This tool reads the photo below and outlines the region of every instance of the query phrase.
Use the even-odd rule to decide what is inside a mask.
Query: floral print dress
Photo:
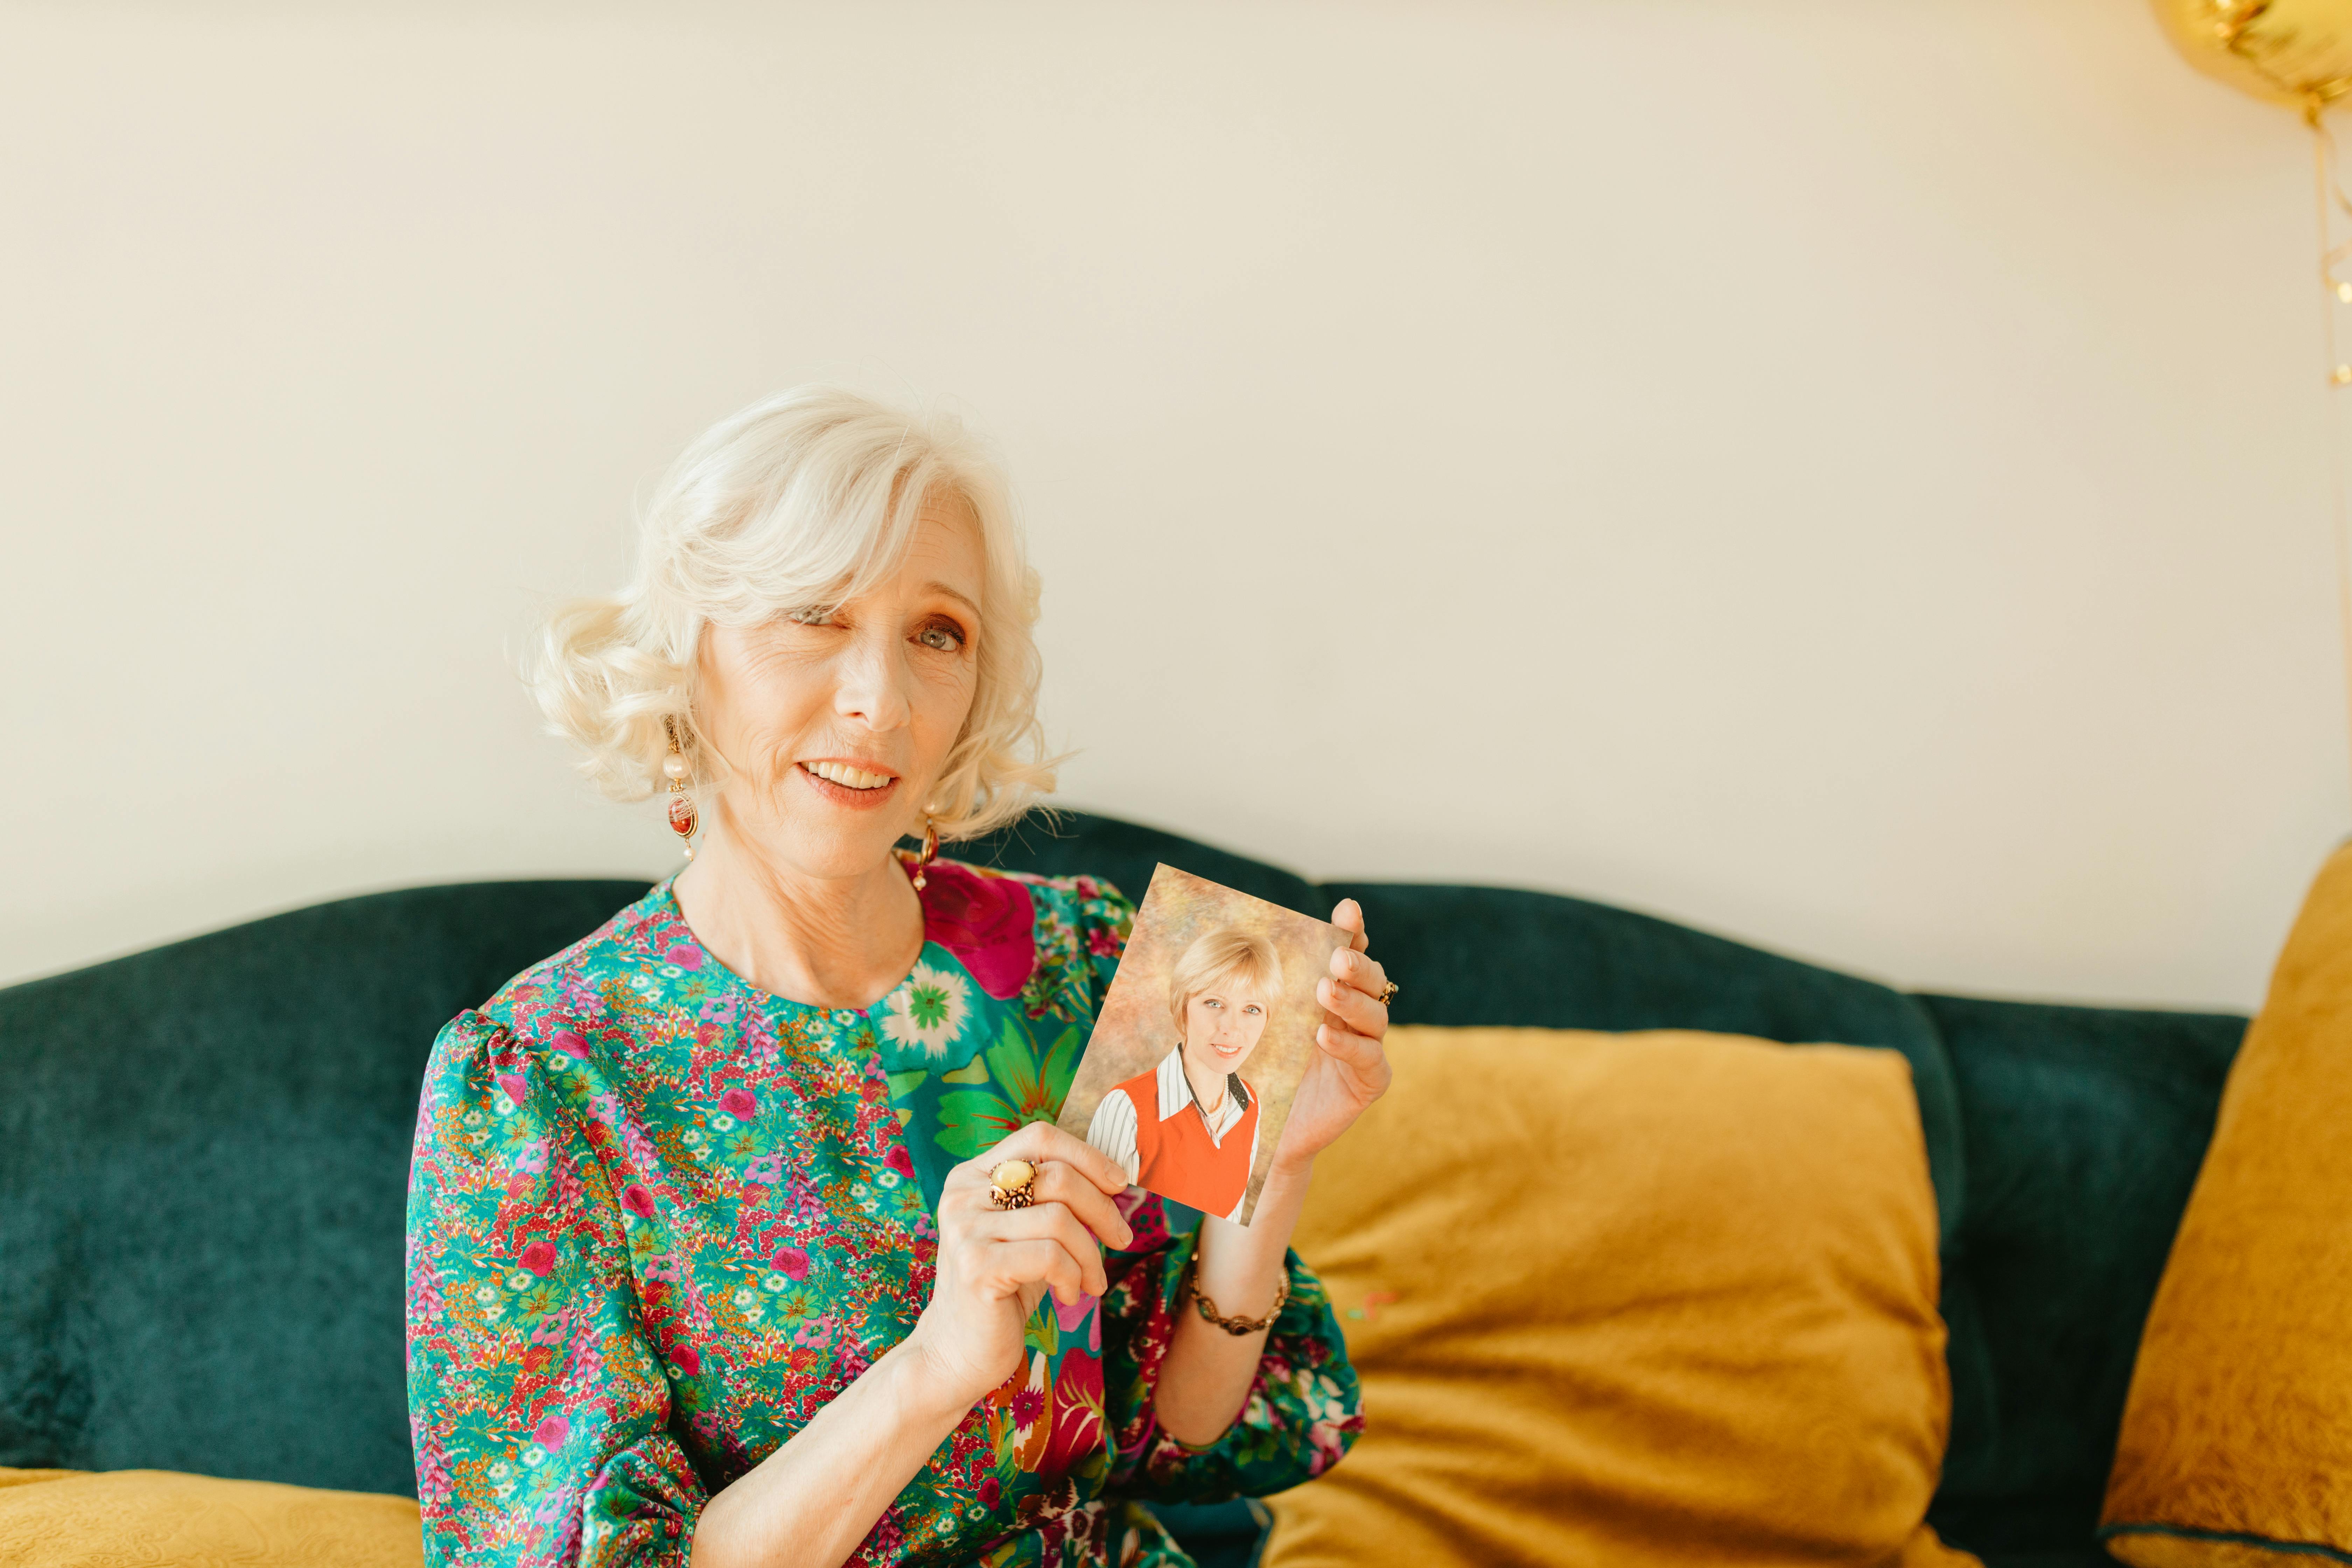
[[[911,1329],[935,1279],[936,1207],[946,1172],[1026,1122],[1056,1116],[1129,928],[1132,908],[1104,882],[997,873],[942,861],[927,877],[925,947],[907,979],[865,1011],[817,1009],[752,988],[700,947],[665,881],[583,942],[527,971],[441,1031],[423,1088],[407,1208],[408,1384],[426,1556],[432,1563],[683,1563],[703,1501],[760,1462]],[[1341,1456],[1361,1426],[1356,1382],[1324,1292],[1293,1255],[1290,1290],[1240,1416],[1214,1445],[1193,1449],[1156,1427],[1152,1399],[1198,1218],[1135,1189],[1119,1200],[1136,1235],[1131,1250],[1108,1252],[1108,1294],[1062,1309],[1048,1294],[1028,1326],[1026,1366],[974,1408],[877,1521],[853,1563],[1184,1564],[1191,1561],[1127,1500],[1205,1500],[1276,1491],[1317,1475]]]

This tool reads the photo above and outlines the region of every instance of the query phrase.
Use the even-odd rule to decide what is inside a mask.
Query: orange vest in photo
[[[1220,1217],[1232,1213],[1247,1189],[1259,1114],[1259,1096],[1253,1089],[1242,1115],[1219,1143],[1213,1142],[1197,1104],[1189,1104],[1175,1116],[1160,1120],[1156,1067],[1118,1086],[1137,1110],[1138,1186]]]

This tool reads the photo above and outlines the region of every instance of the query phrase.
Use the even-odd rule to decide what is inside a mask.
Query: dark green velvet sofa
[[[160,1468],[414,1495],[402,1369],[403,1206],[421,1068],[439,1024],[530,963],[586,933],[642,890],[642,882],[577,879],[426,888],[339,900],[0,991],[0,1466]],[[1534,892],[1450,886],[1308,883],[1288,872],[1128,823],[1062,813],[966,848],[967,858],[1051,873],[1089,870],[1139,894],[1160,859],[1318,915],[1344,895],[1362,901],[1378,953],[1403,982],[1397,1022],[1629,1029],[1675,1026],[1897,1047],[1912,1060],[1944,1228],[1944,1294],[1955,1405],[1948,1459],[1930,1520],[1997,1568],[2106,1563],[2092,1538],[2138,1336],[2246,1022],[2242,1016],[2057,1006],[1907,994],[1618,909]],[[1171,1522],[1205,1561],[1244,1562],[1256,1536],[1251,1512],[1240,1506],[1171,1510]]]

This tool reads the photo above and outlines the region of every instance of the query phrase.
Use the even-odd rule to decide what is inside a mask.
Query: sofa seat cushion
[[[1898,1052],[1681,1032],[1606,1035],[1561,1030],[1395,1028],[1389,1037],[1394,1087],[1319,1160],[1296,1246],[1330,1289],[1363,1384],[1368,1429],[1349,1457],[1322,1479],[1276,1497],[1267,1568],[1376,1562],[1801,1564],[1974,1562],[1938,1545],[1923,1522],[1943,1454],[1949,1403],[1937,1301],[1937,1216],[1910,1071]]]
[[[0,1469],[0,1559],[16,1568],[113,1568],[124,1564],[173,1564],[176,1568],[310,1568],[330,1563],[341,1568],[417,1568],[423,1558],[418,1507],[411,1499],[150,1470],[102,1472]]]

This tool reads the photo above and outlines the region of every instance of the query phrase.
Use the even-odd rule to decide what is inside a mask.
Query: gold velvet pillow
[[[418,1505],[411,1499],[156,1471],[0,1470],[0,1561],[15,1568],[419,1568],[423,1556]]]
[[[2250,1029],[2225,1086],[2216,1128],[2145,1327],[2106,1499],[2102,1533],[2114,1556],[2145,1566],[2352,1562],[2352,847],[2344,847],[2324,866],[2282,955],[2263,1009]]]
[[[1615,1035],[1543,1030],[1396,1028],[1389,1037],[1393,1089],[1320,1158],[1296,1245],[1329,1288],[1364,1387],[1367,1432],[1325,1478],[1276,1497],[1265,1568],[1339,1564],[1880,1565],[1974,1563],[1940,1544],[1922,1522],[1943,1458],[1950,1400],[1937,1300],[1937,1212],[1908,1066],[1897,1052],[1678,1032]]]

